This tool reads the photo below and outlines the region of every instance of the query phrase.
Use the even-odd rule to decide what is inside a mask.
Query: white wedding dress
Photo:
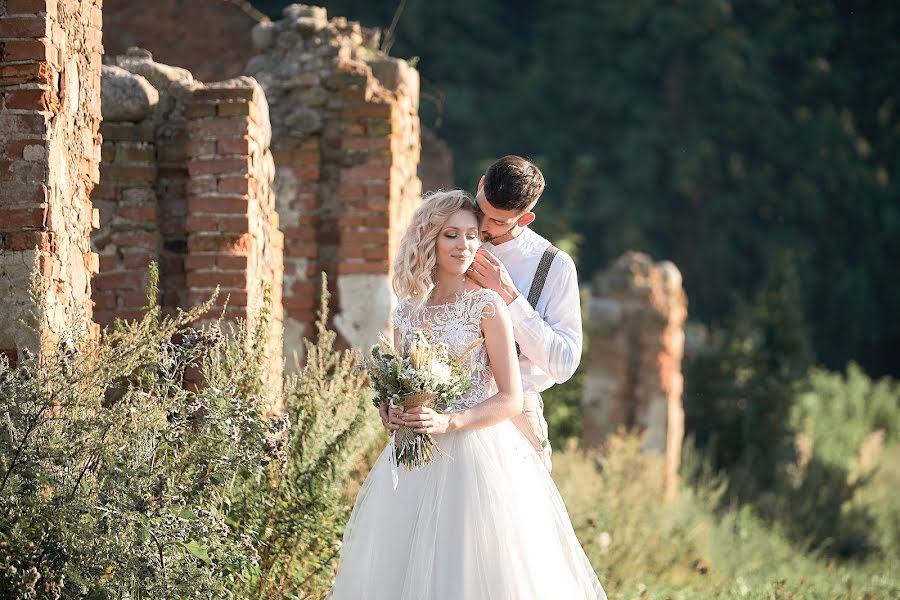
[[[487,428],[433,436],[441,451],[434,453],[434,462],[415,472],[399,466],[396,490],[392,482],[391,444],[381,453],[360,490],[344,536],[341,561],[330,596],[331,600],[606,600],[605,593],[575,535],[565,507],[557,489],[535,449],[509,420]],[[453,302],[413,311],[409,301],[400,303],[392,319],[402,339],[429,323],[435,342],[446,342],[457,356],[481,335],[481,317],[503,301],[494,291],[482,290],[466,293]],[[450,411],[470,408],[497,392],[483,344],[472,355],[472,388]]]

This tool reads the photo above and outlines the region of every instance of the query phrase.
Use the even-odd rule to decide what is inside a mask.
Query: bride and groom
[[[382,423],[392,432],[403,425],[432,435],[438,447],[434,462],[416,471],[401,470],[396,488],[391,474],[390,445],[378,458],[360,490],[344,535],[341,563],[329,598],[336,600],[606,600],[606,595],[575,535],[564,504],[550,476],[550,451],[540,392],[571,377],[580,360],[582,336],[576,268],[570,257],[528,228],[545,182],[539,168],[522,158],[508,155],[492,165],[482,178],[475,200],[460,190],[432,193],[423,199],[401,241],[394,265],[393,287],[400,301],[392,316],[396,348],[427,326],[434,341],[446,343],[457,356],[483,337],[483,342],[470,356],[472,386],[448,410],[381,408]]]

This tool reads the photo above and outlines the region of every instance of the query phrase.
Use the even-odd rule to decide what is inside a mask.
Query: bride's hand
[[[451,428],[451,415],[440,414],[429,408],[423,407],[416,407],[402,413],[401,417],[407,426],[411,427],[416,433],[439,434],[447,433]]]

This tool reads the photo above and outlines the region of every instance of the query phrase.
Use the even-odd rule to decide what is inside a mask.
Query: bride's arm
[[[498,388],[497,393],[474,407],[457,413],[439,414],[429,409],[412,409],[404,414],[404,420],[411,426],[420,425],[415,431],[421,433],[443,433],[489,427],[520,414],[523,410],[523,396],[519,363],[515,351],[512,324],[507,306],[501,301],[494,301],[482,321],[486,349]]]

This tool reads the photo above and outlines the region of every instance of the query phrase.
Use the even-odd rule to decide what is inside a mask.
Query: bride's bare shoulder
[[[473,281],[469,279],[467,279],[463,290],[463,294],[471,294],[485,290],[484,288]]]

